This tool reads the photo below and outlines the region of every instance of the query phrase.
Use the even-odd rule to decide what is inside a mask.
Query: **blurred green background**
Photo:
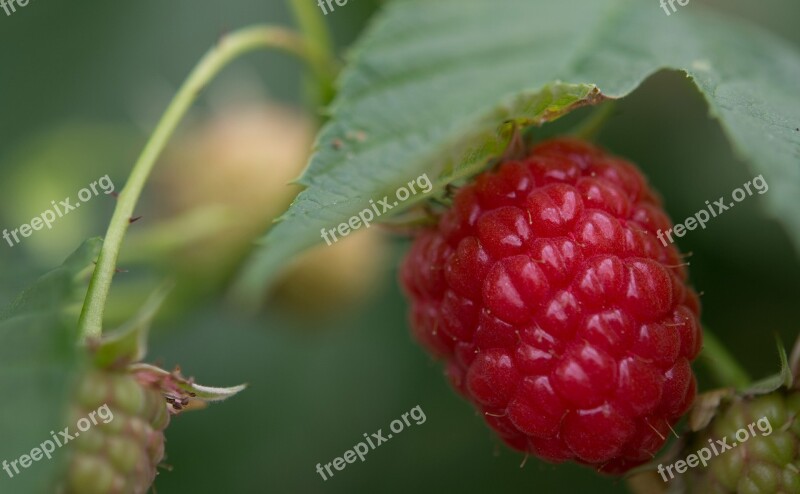
[[[173,467],[155,482],[159,493],[268,492],[339,493],[362,492],[626,492],[622,481],[597,477],[592,471],[572,466],[556,467],[531,459],[520,469],[523,457],[501,446],[470,407],[448,388],[440,367],[409,339],[404,304],[394,274],[405,246],[405,240],[390,236],[379,271],[380,284],[359,305],[319,318],[299,318],[274,306],[259,317],[245,317],[229,305],[219,293],[188,300],[155,326],[149,359],[168,368],[179,363],[186,373],[209,385],[251,384],[246,393],[206,411],[181,415],[168,429],[167,463]],[[54,3],[36,0],[10,17],[0,17],[0,228],[14,228],[106,173],[119,190],[148,134],[181,81],[203,53],[225,32],[254,22],[292,25],[290,13],[283,1],[231,0],[225,3],[202,0],[115,2],[94,0]],[[773,333],[790,345],[800,329],[800,265],[786,235],[761,209],[758,195],[677,242],[683,250],[692,252],[691,278],[702,295],[704,323],[715,331],[754,376],[763,376],[778,369]],[[704,101],[682,74],[660,73],[620,104],[600,138],[602,144],[640,164],[662,195],[676,222],[754,177],[732,153],[717,124],[708,119]],[[103,234],[115,202],[103,195],[13,248],[0,243],[0,300],[6,301],[45,270],[55,266],[86,237]],[[283,55],[258,53],[236,62],[202,96],[189,119],[200,122],[226,102],[256,96],[299,106],[303,100],[301,64]],[[800,46],[797,1],[693,0],[753,21]],[[419,404],[428,418],[424,424],[410,427],[325,483],[314,470],[317,463],[327,463],[361,440],[362,434],[388,428],[390,421]],[[353,0],[326,17],[342,54],[380,6],[378,1]],[[132,310],[170,266],[149,269],[146,260],[118,276],[113,295],[121,311]],[[144,223],[157,214],[158,193],[149,187],[140,203]],[[542,130],[545,134],[567,128],[586,114],[573,115]],[[701,390],[712,385],[696,364],[701,373]]]

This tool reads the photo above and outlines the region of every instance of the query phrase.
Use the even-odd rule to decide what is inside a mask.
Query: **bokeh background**
[[[166,275],[179,278],[179,288],[153,329],[149,360],[169,367],[178,364],[205,385],[251,384],[245,393],[225,403],[175,419],[167,434],[169,471],[163,471],[156,483],[159,493],[269,492],[314,493],[388,492],[625,492],[624,483],[575,466],[552,466],[530,459],[520,468],[523,457],[500,445],[473,410],[449,389],[440,369],[410,340],[395,272],[408,241],[384,230],[378,240],[360,246],[356,262],[339,271],[343,286],[355,285],[353,300],[338,300],[321,280],[327,263],[321,262],[285,297],[276,296],[260,316],[245,315],[223,294],[227,271],[202,275],[215,255],[215,242],[189,226],[177,256],[164,254],[158,231],[175,197],[196,189],[201,171],[188,170],[153,181],[136,212],[144,217],[131,228],[133,246],[123,254],[128,272],[117,276],[109,310],[110,322],[122,321]],[[287,4],[277,0],[171,0],[50,2],[36,0],[9,18],[0,12],[0,226],[12,229],[107,173],[120,190],[140,148],[177,87],[205,50],[227,31],[256,22],[294,25]],[[800,268],[797,255],[779,225],[764,213],[757,195],[677,242],[683,250],[693,252],[690,271],[694,285],[703,293],[704,319],[754,376],[764,376],[778,369],[774,333],[790,346],[800,329]],[[660,72],[619,105],[599,139],[602,144],[640,164],[664,198],[675,222],[754,177],[731,151],[717,124],[709,119],[703,99],[682,74]],[[257,53],[236,62],[201,97],[166,159],[204,141],[200,130],[231,108],[290,106],[314,116],[315,109],[304,106],[301,64],[283,55]],[[85,238],[103,234],[115,201],[103,194],[56,223],[51,231],[40,231],[13,248],[0,242],[0,300],[4,303],[43,272],[55,266]],[[691,5],[704,3],[732,15],[749,19],[800,47],[800,5],[794,0],[692,0]],[[426,423],[411,427],[326,482],[315,473],[315,464],[330,462],[369,433],[381,429],[417,404],[426,412]],[[343,55],[380,6],[378,1],[352,0],[326,17],[339,51]],[[262,183],[272,216],[280,212],[291,189],[281,183]],[[578,113],[540,130],[540,135],[560,132],[586,115]],[[252,208],[261,231],[271,218]],[[698,363],[702,390],[714,386]],[[228,147],[232,154],[247,144],[233,140]],[[331,299],[321,311],[308,309]]]

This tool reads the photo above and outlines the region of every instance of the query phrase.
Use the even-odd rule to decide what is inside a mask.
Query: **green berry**
[[[60,491],[64,494],[145,494],[151,486],[157,473],[156,469],[164,454],[164,430],[169,422],[168,405],[160,390],[154,386],[140,383],[134,376],[123,371],[93,370],[86,375],[77,386],[76,401],[70,412],[70,434],[77,436],[66,445],[70,453],[65,483]],[[85,418],[92,422],[91,426],[80,432],[77,423]]]
[[[717,441],[727,437],[727,443],[733,447],[712,457],[705,468],[701,464],[685,473],[688,494],[800,494],[800,417],[800,391],[779,390],[769,394],[755,397],[738,397],[723,406],[707,428],[697,433],[685,451],[687,455],[708,447],[710,439],[715,446]]]

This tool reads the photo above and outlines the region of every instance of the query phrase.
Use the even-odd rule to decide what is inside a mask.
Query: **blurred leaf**
[[[107,122],[68,121],[44,128],[4,148],[9,157],[0,163],[4,178],[0,183],[0,222],[10,230],[23,223],[29,223],[33,217],[54,209],[53,202],[58,203],[68,197],[72,204],[78,204],[78,191],[107,174],[115,181],[115,171],[121,163],[127,168],[141,148],[141,135],[130,127]],[[114,206],[114,200],[100,189],[100,193],[78,211],[66,212],[50,225],[23,239],[18,248],[33,256],[34,260],[42,266],[52,266],[54,261],[63,259],[83,240],[98,231],[99,225],[104,225]]]
[[[58,268],[44,275],[31,287],[23,292],[0,316],[0,394],[3,398],[0,402],[0,461],[13,462],[51,437],[50,431],[60,430],[67,402],[69,385],[79,363],[75,334],[76,322],[66,322],[63,310],[78,294],[78,275],[85,269],[91,267],[100,249],[101,239],[93,239],[86,242]],[[0,492],[22,492],[27,493],[46,492],[58,460],[57,451],[52,460],[42,459],[10,478],[6,472],[0,472]]]
[[[67,305],[75,299],[74,294],[78,277],[85,269],[90,268],[98,256],[102,243],[102,239],[97,237],[88,240],[65,260],[61,266],[41,276],[34,285],[26,289],[10,304],[0,312],[0,322],[19,316],[36,313],[40,315],[46,314],[59,315],[61,311],[65,310]]]
[[[622,98],[634,90],[645,78],[662,69],[683,70],[695,82],[738,153],[769,183],[768,205],[800,246],[800,216],[796,211],[796,198],[800,192],[800,130],[800,103],[795,86],[800,77],[800,55],[787,44],[759,29],[714,14],[695,3],[668,17],[656,3],[627,0],[564,0],[557,2],[532,2],[528,0],[397,0],[389,4],[358,44],[340,82],[340,92],[332,107],[332,118],[319,135],[314,156],[299,183],[306,187],[263,241],[235,290],[237,295],[254,302],[281,266],[295,253],[321,241],[320,230],[333,228],[376,201],[425,172],[441,187],[448,181],[472,173],[501,152],[509,121],[542,124],[585,102],[595,86],[607,98]],[[417,195],[402,206],[424,197]]]
[[[789,368],[794,380],[796,386],[800,387],[800,336],[798,336],[793,348],[789,362]]]
[[[723,401],[735,396],[735,389],[731,388],[722,388],[703,393],[698,395],[688,417],[689,431],[696,432],[706,428],[707,426],[716,415]]]

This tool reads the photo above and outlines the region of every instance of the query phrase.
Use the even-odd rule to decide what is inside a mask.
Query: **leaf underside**
[[[697,86],[738,154],[771,185],[765,200],[769,211],[785,225],[796,245],[800,247],[800,215],[796,214],[794,202],[800,191],[800,101],[796,89],[800,76],[800,54],[788,44],[763,31],[693,4],[668,17],[657,3],[628,0],[561,0],[554,2],[515,0],[397,0],[389,3],[354,48],[349,65],[339,81],[339,93],[330,110],[331,119],[320,132],[311,161],[298,182],[306,188],[263,239],[235,288],[238,296],[254,302],[290,256],[321,241],[319,230],[332,228],[409,181],[426,172],[440,190],[447,183],[478,172],[503,151],[512,124],[541,125],[581,105],[628,95],[649,76],[663,69],[683,71]],[[402,206],[413,205],[414,196]]]

